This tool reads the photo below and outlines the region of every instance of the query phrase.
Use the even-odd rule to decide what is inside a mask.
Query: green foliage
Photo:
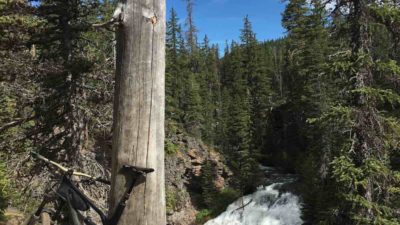
[[[196,137],[201,138],[207,143],[212,144],[216,135],[217,119],[216,111],[219,104],[218,52],[217,46],[210,46],[206,37],[203,46],[199,46],[197,42],[196,29],[192,21],[188,24],[190,31],[187,31],[187,40],[184,40],[182,28],[179,24],[179,18],[174,9],[171,9],[171,14],[167,23],[167,28],[166,51],[167,55],[166,70],[166,114],[167,120],[175,121],[182,125],[188,133]],[[193,4],[188,1],[188,10],[192,10]]]
[[[388,89],[381,89],[369,87],[363,87],[365,88],[360,88],[352,90],[352,93],[356,93],[363,94],[376,99],[383,103],[389,103],[394,106],[399,105],[400,103],[400,95],[396,93],[392,90]]]
[[[42,66],[34,62],[28,48],[31,33],[36,31],[40,27],[42,23],[39,19],[32,15],[31,7],[24,2],[14,0],[12,1],[0,1],[0,59],[0,98],[0,126],[3,130],[0,131],[0,149],[1,153],[17,153],[29,148],[33,144],[25,138],[25,133],[34,126],[32,107],[34,97],[37,93],[37,87],[34,83],[32,76],[32,71]],[[18,7],[18,13],[14,12]]]
[[[198,214],[197,212],[196,219],[196,223],[200,225],[200,224],[204,224],[207,221],[212,218],[211,215],[211,211],[207,209],[205,209],[201,210]]]
[[[215,168],[212,164],[211,161],[207,161],[205,165],[202,168],[201,182],[202,192],[202,200],[207,210],[205,214],[200,214],[203,221],[204,217],[210,218],[208,217],[213,217],[217,216],[221,213],[226,210],[227,206],[233,202],[241,196],[240,192],[234,189],[230,188],[225,188],[221,190],[217,190],[215,186],[216,173]]]
[[[214,182],[215,180],[215,169],[213,165],[212,165],[210,161],[207,161],[205,165],[202,168],[201,180],[202,194],[202,199],[205,205],[209,208],[213,207],[215,203],[215,199],[214,199],[217,193]]]
[[[183,112],[184,92],[184,82],[187,80],[185,68],[187,55],[185,53],[185,49],[181,26],[178,23],[179,19],[174,9],[171,9],[170,19],[167,23],[166,53],[167,57],[166,66],[166,115],[167,119],[174,120],[181,122],[183,116]]]
[[[176,154],[179,150],[180,146],[176,144],[171,141],[172,140],[166,139],[165,144],[165,150],[166,154],[171,155]]]
[[[396,30],[391,28],[395,27],[400,25],[400,9],[390,4],[384,4],[374,3],[369,6],[369,9],[371,14],[377,22],[386,25],[389,30],[395,34]]]
[[[4,211],[7,206],[8,206],[9,192],[10,186],[10,182],[8,178],[8,174],[5,167],[3,163],[0,163],[0,221],[4,220]]]
[[[333,175],[334,176],[341,187],[344,185],[348,186],[348,188],[355,185],[362,184],[360,180],[362,175],[362,171],[361,169],[356,167],[349,157],[344,156],[340,156],[332,161]]]
[[[217,193],[214,197],[214,203],[211,209],[213,213],[211,213],[215,216],[219,215],[221,213],[226,210],[226,208],[240,197],[241,195],[239,191],[231,188],[224,188],[224,189]]]
[[[185,198],[188,198],[187,194],[183,191],[175,188],[167,187],[166,196],[166,207],[167,213],[172,213],[172,212],[181,210],[184,206],[185,208]]]
[[[201,126],[204,120],[204,119],[201,113],[202,109],[202,100],[200,94],[200,86],[196,80],[196,74],[190,72],[186,85],[187,88],[185,92],[186,99],[186,103],[184,107],[185,112],[184,115],[184,123],[189,133],[197,137],[201,137]]]
[[[105,128],[102,136],[108,135],[110,127],[106,125],[111,123],[113,79],[110,75],[114,69],[112,59],[113,51],[111,37],[113,32],[105,32],[101,35],[96,35],[90,24],[96,22],[101,16],[95,16],[93,10],[97,1],[42,1],[33,8],[28,1],[13,0],[9,1],[0,0],[0,105],[0,128],[0,157],[4,154],[7,158],[7,168],[14,167],[16,163],[22,162],[26,155],[32,148],[45,149],[44,153],[64,154],[61,150],[70,149],[72,142],[68,139],[77,134],[80,129],[76,129],[68,134],[68,130],[75,129],[74,124],[90,123],[83,127],[89,129],[90,135],[94,138],[97,129]],[[27,211],[33,210],[37,199],[30,196],[36,187],[28,183],[30,179],[15,179],[16,174],[21,177],[37,175],[42,179],[40,172],[31,170],[26,162],[18,168],[18,173],[9,173],[7,188],[0,187],[0,191],[7,191],[8,200],[0,200],[0,204],[11,203],[13,207],[22,208]],[[64,58],[67,51],[66,38],[71,41],[71,46],[70,56]],[[66,27],[60,26],[64,17],[68,19]],[[79,117],[83,111],[93,117]],[[85,82],[80,83],[82,80],[79,74],[85,74]],[[95,63],[96,72],[88,70]],[[69,154],[68,159],[78,159]],[[3,181],[2,173],[0,180]],[[34,176],[31,180],[36,181]]]
[[[35,82],[40,88],[33,105],[35,115],[37,115],[36,131],[37,135],[31,137],[41,151],[51,155],[63,152],[67,154],[73,154],[86,147],[85,145],[88,141],[87,130],[92,113],[99,115],[98,108],[92,103],[99,99],[107,100],[108,90],[103,93],[96,89],[99,83],[104,84],[108,80],[99,72],[92,72],[95,62],[103,66],[95,66],[99,69],[106,70],[104,65],[111,65],[105,61],[111,56],[104,51],[101,55],[94,46],[89,46],[85,38],[95,37],[92,45],[100,45],[103,40],[92,33],[91,22],[95,23],[97,18],[95,10],[100,1],[72,1],[46,0],[40,2],[39,6],[35,8],[35,14],[44,24],[41,29],[33,34],[30,43],[35,44],[38,54],[37,61],[45,64],[45,68],[39,72],[32,73],[36,76]],[[63,130],[55,135],[54,130]],[[108,35],[101,35],[104,38],[112,36]],[[106,48],[104,44],[100,49]],[[44,100],[47,104],[42,104]]]
[[[166,208],[167,212],[174,212],[172,211],[176,210],[176,205],[177,203],[174,192],[171,192],[167,191],[166,194]]]
[[[31,34],[34,31],[39,27],[43,25],[43,21],[35,17],[31,13],[31,7],[25,2],[14,0],[0,0],[0,51],[6,49],[12,49],[15,51],[20,51],[26,48],[25,44],[30,40]],[[18,6],[18,13],[14,13]],[[18,58],[13,60],[18,61]]]
[[[396,61],[394,60],[389,60],[388,62],[384,62],[380,61],[376,62],[376,67],[377,71],[387,78],[391,78],[398,79],[400,78],[400,67]]]
[[[199,224],[203,224],[208,220],[213,218],[217,216],[226,210],[227,207],[235,201],[241,196],[241,193],[237,190],[230,188],[225,188],[220,191],[216,191],[214,186],[214,188],[213,192],[207,192],[207,189],[203,190],[203,200],[206,204],[206,208],[201,210],[196,216],[196,222]]]
[[[321,113],[320,117],[316,118],[309,118],[308,117],[307,122],[311,124],[317,124],[315,123],[322,124],[328,124],[333,122],[337,122],[341,121],[341,122],[346,124],[351,127],[352,115],[352,109],[348,107],[342,106],[338,105],[340,106],[331,106],[328,110]]]
[[[225,55],[221,62],[221,120],[219,129],[222,136],[219,141],[225,154],[230,158],[231,165],[239,176],[237,176],[236,185],[245,191],[253,189],[255,180],[253,176],[253,171],[258,171],[255,167],[259,154],[265,147],[265,141],[267,130],[267,118],[271,104],[270,98],[276,94],[271,89],[272,73],[269,73],[267,64],[273,64],[274,62],[268,61],[267,54],[273,54],[273,49],[266,50],[258,43],[249,18],[245,16],[243,28],[241,30],[241,43],[232,42],[231,46],[226,48]]]
[[[399,114],[395,111],[399,108],[398,75],[398,51],[387,46],[398,45],[393,37],[398,37],[398,30],[393,28],[398,25],[398,8],[387,2],[382,3],[361,1],[349,1],[355,4],[351,6],[350,13],[341,17],[330,17],[333,26],[325,26],[328,17],[319,1],[290,0],[287,5],[282,21],[288,32],[287,38],[285,70],[288,100],[288,106],[284,110],[296,112],[283,126],[288,127],[289,132],[285,131],[283,142],[299,139],[298,143],[306,143],[294,168],[305,178],[302,186],[305,202],[305,218],[309,224],[398,224],[393,208],[397,198],[389,197],[391,190],[396,191],[396,184],[393,180],[396,158],[392,159],[392,165],[388,164],[390,156],[389,152],[398,149],[398,128]],[[329,34],[334,38],[329,40]]]

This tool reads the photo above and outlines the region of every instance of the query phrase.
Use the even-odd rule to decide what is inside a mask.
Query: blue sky
[[[284,4],[279,0],[195,0],[194,13],[195,24],[199,31],[199,41],[201,41],[206,33],[212,43],[218,43],[222,48],[226,40],[238,40],[243,23],[243,18],[248,15],[253,26],[253,29],[257,35],[258,40],[264,40],[275,39],[284,36],[284,30],[281,25],[281,14],[284,9]],[[186,6],[184,0],[167,0],[167,15],[169,15],[169,10],[173,7],[177,12],[183,26],[186,15]]]

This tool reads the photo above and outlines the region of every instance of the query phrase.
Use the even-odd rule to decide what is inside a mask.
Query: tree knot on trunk
[[[148,18],[149,22],[154,25],[158,22],[158,17],[154,14],[155,15],[150,18]]]

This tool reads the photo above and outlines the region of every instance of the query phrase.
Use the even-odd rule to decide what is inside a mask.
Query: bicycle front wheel
[[[42,212],[40,215],[40,217],[34,214],[31,215],[26,218],[26,220],[20,225],[33,225],[37,224],[46,225],[51,225],[51,223],[50,214],[47,212]]]
[[[51,221],[50,214],[47,212],[42,212],[41,215],[41,224],[44,225],[51,225]]]

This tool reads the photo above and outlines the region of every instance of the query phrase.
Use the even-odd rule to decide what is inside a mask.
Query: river
[[[290,174],[284,174],[271,167],[260,167],[266,174],[265,185],[260,187],[252,194],[242,197],[230,205],[228,207],[225,212],[224,212],[214,219],[209,221],[204,225],[300,225],[304,222],[301,219],[301,203],[299,197],[288,191],[287,187],[294,183],[296,177]]]

